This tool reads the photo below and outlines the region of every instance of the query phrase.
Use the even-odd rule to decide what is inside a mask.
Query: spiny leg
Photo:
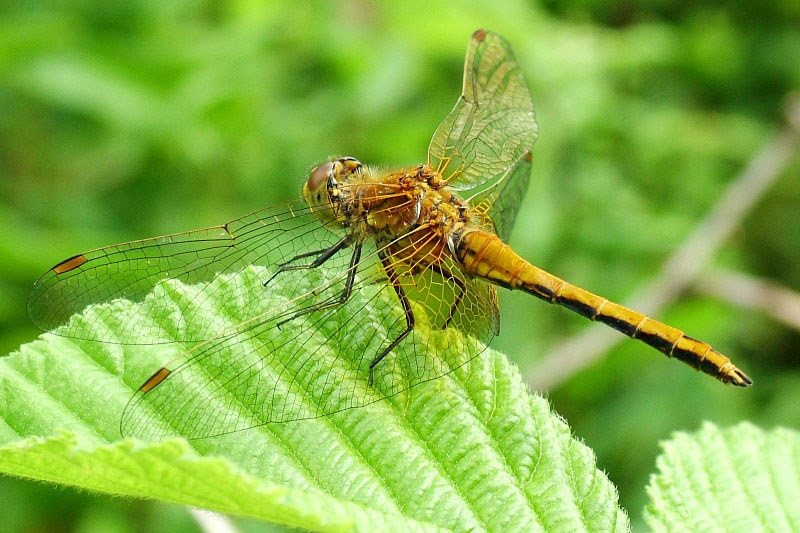
[[[286,271],[290,271],[317,268],[323,264],[335,254],[350,244],[352,237],[348,234],[337,243],[327,248],[299,254],[287,261],[281,264],[271,277],[262,284],[266,287],[278,274]],[[290,265],[296,260],[317,255],[317,257],[312,263],[301,265]]]
[[[441,267],[435,264],[430,264],[429,268],[444,278],[448,279],[455,283],[459,290],[454,303],[451,307],[448,318],[445,322],[441,329],[446,329],[453,318],[458,307],[462,303],[466,290],[466,285],[463,280],[459,278],[446,268],[445,267]]]
[[[392,351],[413,329],[415,324],[415,320],[410,303],[402,287],[398,281],[398,277],[391,263],[391,261],[382,250],[379,254],[381,262],[389,280],[397,295],[401,303],[406,318],[407,326],[405,330],[396,338],[391,342],[387,348],[382,351],[382,353],[373,359],[369,366],[369,377],[368,382],[371,387],[373,383],[373,371],[376,365]]]
[[[355,246],[351,259],[344,288],[338,297],[333,297],[319,303],[305,307],[294,314],[292,316],[276,324],[279,329],[283,326],[282,325],[299,317],[313,312],[322,310],[341,305],[347,302],[351,296],[357,270],[361,255],[362,245],[359,241]]]

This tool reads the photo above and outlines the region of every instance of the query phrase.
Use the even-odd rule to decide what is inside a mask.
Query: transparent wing
[[[342,236],[322,226],[302,199],[264,209],[220,225],[198,230],[114,245],[89,251],[61,262],[38,279],[28,299],[28,312],[33,322],[42,329],[67,337],[126,344],[153,344],[171,342],[198,342],[217,337],[226,327],[219,322],[199,320],[195,313],[204,313],[204,307],[211,298],[223,297],[232,290],[228,281],[200,286],[191,297],[169,293],[169,285],[160,282],[171,279],[190,284],[210,281],[223,273],[237,273],[249,265],[269,266],[283,263],[300,253],[327,248],[336,243]],[[142,322],[141,316],[127,317],[114,302],[122,299],[143,302],[150,321]],[[334,256],[327,265],[335,270],[347,267],[347,253]],[[107,304],[95,307],[89,317],[69,319],[91,304]],[[261,295],[267,305],[271,303],[272,292],[263,290]]]
[[[512,230],[523,199],[529,186],[531,169],[531,156],[530,152],[520,159],[516,165],[507,170],[507,173],[498,180],[490,187],[476,194],[468,200],[472,211],[479,219],[477,223],[495,232],[502,240],[507,241]]]
[[[344,303],[323,308],[318,305],[335,301],[347,285],[347,272],[331,275],[327,269],[282,273],[274,280],[296,292],[253,319],[239,325],[233,333],[198,345],[159,372],[155,386],[138,391],[127,406],[121,422],[121,434],[156,441],[174,433],[193,439],[216,436],[270,423],[318,417],[365,405],[399,394],[415,385],[441,376],[477,357],[497,330],[497,303],[494,287],[462,276],[451,263],[446,267],[455,269],[446,276],[425,266],[421,260],[403,263],[373,241],[365,241],[351,297]],[[385,255],[396,283],[407,296],[415,325],[408,335],[409,316],[379,256]],[[376,358],[391,346],[391,350],[375,365]],[[238,282],[248,284],[249,269]],[[370,385],[370,367],[374,364],[373,381]]]
[[[522,158],[531,151],[538,133],[531,96],[522,71],[515,59],[507,41],[497,34],[480,29],[473,34],[468,46],[464,70],[464,78],[462,94],[453,109],[436,130],[429,146],[428,165],[440,171],[451,187],[460,191],[468,191],[465,196],[474,194],[498,181]]]

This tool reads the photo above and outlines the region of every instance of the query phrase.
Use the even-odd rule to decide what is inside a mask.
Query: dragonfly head
[[[343,157],[322,164],[314,168],[310,173],[309,177],[303,187],[303,196],[312,211],[324,222],[332,222],[336,220],[335,202],[340,193],[339,185],[349,179],[353,174],[362,172],[363,167],[362,163],[351,157]]]

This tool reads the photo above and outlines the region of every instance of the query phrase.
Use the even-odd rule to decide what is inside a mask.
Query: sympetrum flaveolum
[[[121,434],[153,439],[174,432],[193,439],[214,436],[264,424],[325,415],[374,402],[443,375],[475,358],[500,329],[496,286],[521,290],[614,328],[727,383],[746,387],[752,381],[723,355],[678,330],[577,287],[528,263],[505,244],[528,186],[532,149],[538,133],[530,91],[505,38],[481,29],[473,34],[467,49],[462,92],[454,108],[434,132],[425,164],[389,172],[377,171],[348,156],[334,159],[313,168],[304,186],[301,200],[269,207],[216,227],[94,249],[60,262],[37,280],[28,301],[29,315],[39,327],[62,335],[123,344],[192,343],[182,355],[158,370],[139,387],[122,415]],[[264,266],[265,279],[251,283],[260,307],[245,321],[234,325],[204,318],[204,304],[232,295],[249,265]],[[69,318],[91,304],[110,303],[118,298],[142,302],[150,318],[104,329],[103,320],[114,321],[114,305],[95,306],[88,319],[94,327],[82,330]],[[168,278],[196,286],[181,297],[145,297]],[[275,286],[298,288],[293,298]],[[166,425],[153,424],[154,417],[166,420]]]

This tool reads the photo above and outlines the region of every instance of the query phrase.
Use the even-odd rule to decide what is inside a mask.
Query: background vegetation
[[[648,282],[781,123],[784,95],[800,86],[800,3],[789,0],[768,3],[618,2],[538,3],[485,1],[457,7],[420,2],[205,3],[201,2],[6,3],[0,10],[0,238],[0,354],[38,335],[24,314],[26,294],[37,275],[65,256],[99,245],[213,224],[297,194],[308,168],[332,154],[346,154],[389,167],[423,161],[429,137],[458,95],[464,51],[469,34],[480,26],[498,31],[511,40],[534,94],[541,133],[534,155],[533,182],[511,244],[540,266],[610,298],[623,300]],[[599,362],[547,391],[555,408],[596,453],[637,525],[660,441],[678,429],[695,430],[703,419],[726,425],[745,419],[766,428],[778,424],[797,428],[800,417],[800,335],[766,315],[690,291],[660,317],[731,355],[757,382],[749,391],[729,389],[634,342],[623,343]],[[134,531],[170,524],[191,532],[196,526],[181,508],[149,503],[129,503],[2,478],[0,510],[7,530]],[[794,162],[714,256],[706,271],[723,268],[767,278],[790,289],[800,290],[800,167]],[[511,356],[536,385],[535,364],[555,345],[586,327],[586,321],[523,296],[503,295],[503,331],[495,346]]]

